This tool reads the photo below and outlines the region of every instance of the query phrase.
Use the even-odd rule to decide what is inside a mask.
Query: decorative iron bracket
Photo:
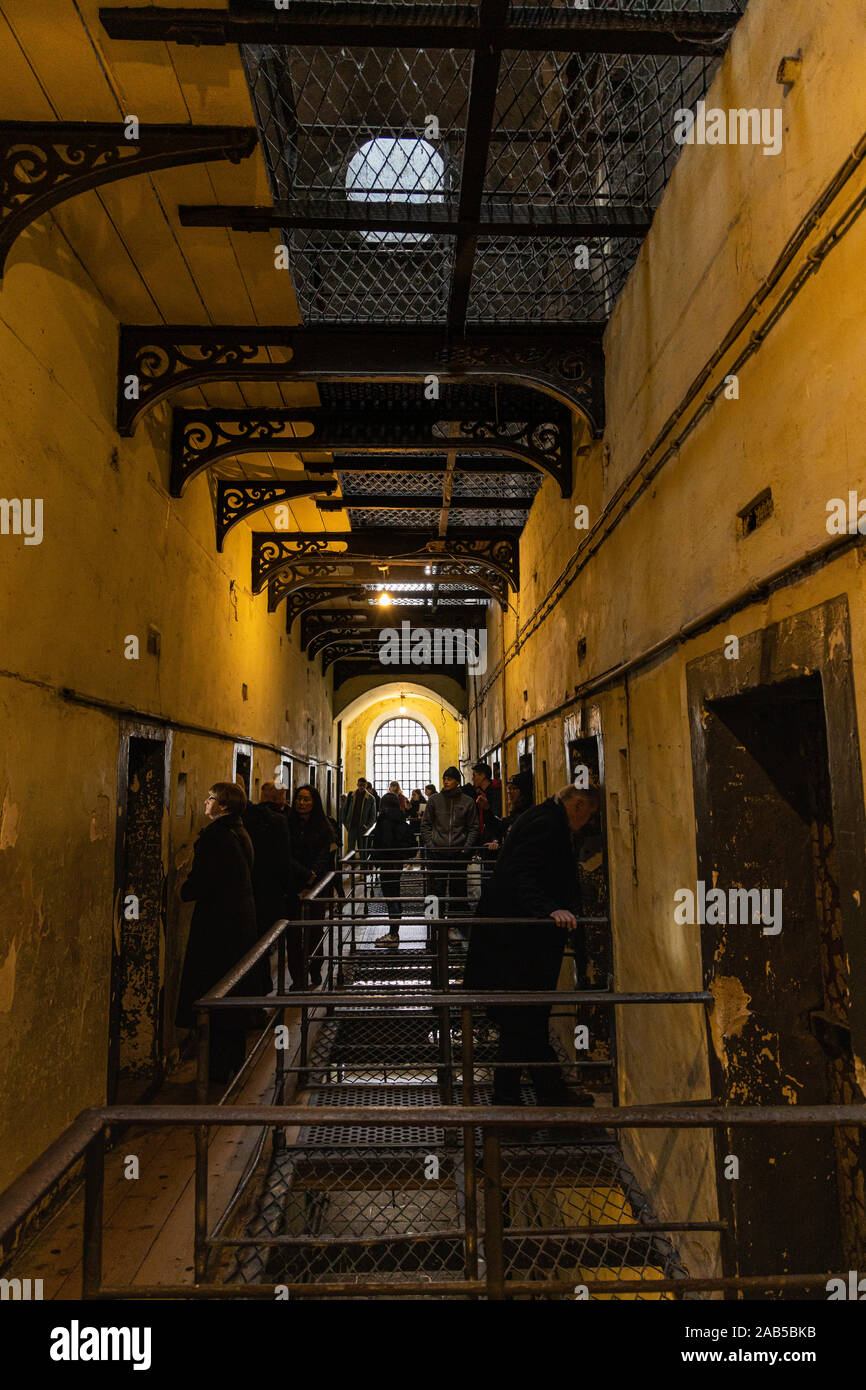
[[[210,464],[251,452],[329,452],[350,450],[356,453],[391,451],[428,454],[433,449],[449,446],[462,452],[512,456],[549,474],[559,484],[562,497],[570,497],[572,486],[572,425],[570,411],[533,391],[511,388],[499,407],[492,395],[489,403],[425,403],[399,410],[370,407],[351,412],[317,408],[278,408],[269,410],[181,409],[174,411],[171,446],[170,495],[180,497],[187,482]],[[298,426],[308,427],[308,432],[299,436]]]
[[[256,481],[234,481],[220,479],[217,484],[216,521],[217,551],[222,552],[225,537],[230,529],[245,517],[270,506],[323,493],[330,495],[336,491],[337,482],[309,480],[282,482]]]
[[[48,210],[86,190],[142,173],[206,161],[229,160],[236,163],[250,156],[258,146],[257,130],[248,127],[141,124],[136,140],[129,140],[125,123],[1,121],[0,126],[0,271],[2,275],[10,248],[27,225]]]
[[[333,633],[341,633],[345,635],[352,631],[368,630],[371,626],[370,615],[367,609],[347,610],[330,610],[315,610],[304,613],[301,620],[301,632],[300,639],[302,648],[310,649],[313,642]],[[313,655],[312,651],[308,649],[308,655]]]
[[[335,562],[295,563],[287,562],[268,578],[268,611],[274,611],[283,598],[287,598],[287,631],[291,631],[292,621],[303,608],[345,597],[365,598],[366,594],[361,585],[382,585],[382,573],[375,563],[354,562],[338,555]],[[508,607],[508,583],[499,573],[480,563],[435,559],[435,574],[418,573],[423,560],[414,563],[402,564],[389,563],[388,581],[395,584],[425,582],[450,585],[459,584],[465,594],[476,590],[479,598],[488,597],[496,600],[504,607]],[[303,606],[295,609],[291,606],[298,591],[302,591]],[[314,600],[308,596],[316,593],[322,595]]]
[[[324,610],[308,612],[302,617],[301,644],[311,659],[331,641],[350,637],[363,638],[386,628],[399,628],[402,621],[409,621],[413,627],[432,629],[482,627],[486,625],[487,607],[480,605],[438,608],[434,614],[421,607],[385,609],[369,605],[362,610]]]
[[[274,612],[282,599],[286,598],[286,631],[290,634],[296,618],[322,603],[343,599],[363,600],[366,595],[363,587],[316,586],[312,579],[299,585],[293,576],[281,573],[271,577],[268,582],[268,612]]]
[[[176,391],[216,381],[383,381],[422,382],[431,374],[446,382],[524,385],[552,397],[581,414],[598,437],[604,426],[603,360],[600,325],[468,329],[452,341],[442,327],[407,328],[375,325],[362,328],[289,328],[169,326],[122,326],[120,333],[117,430],[129,436],[146,410]]]
[[[380,663],[369,655],[351,655],[347,653],[333,664],[333,688],[335,692],[344,681],[356,676],[374,675],[380,682],[383,677],[383,672],[387,672],[387,681],[399,681],[404,679],[409,682],[423,679],[425,673],[429,673],[431,668],[415,665],[382,667]],[[435,673],[439,675],[446,675],[465,689],[467,684],[467,667],[463,664],[447,667],[436,666]]]
[[[365,528],[357,531],[277,534],[270,532],[252,532],[252,588],[254,593],[260,593],[271,576],[287,565],[322,565],[334,572],[340,566],[375,563],[421,565],[437,564],[437,578],[439,560],[468,566],[474,564],[501,575],[515,592],[519,586],[519,530],[464,528],[440,538],[425,531],[394,528]],[[336,551],[330,548],[342,544],[346,550]]]

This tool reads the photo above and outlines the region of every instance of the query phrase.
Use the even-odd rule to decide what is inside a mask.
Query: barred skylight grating
[[[496,130],[503,136],[492,141],[484,187],[485,195],[501,204],[623,203],[655,208],[681,150],[674,140],[676,109],[693,106],[709,85],[719,59],[616,54],[545,54],[523,51],[503,54],[504,79],[497,97]]]
[[[608,318],[641,246],[638,238],[572,240],[540,238],[525,239],[489,238],[479,241],[467,318],[472,322],[534,323],[579,321],[604,323]],[[586,247],[586,257],[579,248]]]

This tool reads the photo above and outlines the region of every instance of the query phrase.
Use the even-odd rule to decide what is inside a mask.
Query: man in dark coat
[[[258,804],[248,802],[242,814],[243,822],[252,842],[254,857],[252,876],[259,935],[263,934],[274,921],[286,915],[286,898],[308,885],[311,873],[294,858],[285,804],[286,790],[272,782],[264,782],[261,788],[261,798]]]
[[[382,796],[379,816],[370,838],[370,858],[379,870],[383,898],[386,902],[390,926],[389,933],[375,939],[375,945],[381,947],[395,947],[399,945],[399,929],[402,910],[400,895],[401,878],[405,862],[415,850],[415,839],[396,794],[389,792]]]
[[[538,806],[525,811],[512,828],[478,904],[476,916],[515,918],[514,924],[477,924],[472,927],[463,987],[473,990],[556,990],[568,927],[574,927],[580,910],[578,878],[572,838],[591,818],[598,806],[597,792],[568,786]],[[557,1061],[549,1039],[550,1006],[490,1006],[486,1013],[500,1028],[497,1062],[528,1065],[539,1104],[591,1103],[591,1099],[569,1091],[559,1067],[538,1065]],[[494,1104],[519,1105],[521,1066],[499,1066],[494,1069]]]
[[[195,902],[182,976],[176,1018],[179,1027],[195,1027],[194,1001],[206,994],[241,958],[257,940],[256,908],[252,882],[253,846],[241,818],[247,800],[241,786],[222,782],[214,783],[204,804],[209,823],[200,833],[195,846],[192,869],[181,888],[181,899]],[[240,1011],[212,1011],[210,1018],[210,1076],[212,1081],[227,1082],[245,1061],[246,1014]],[[242,981],[239,993],[247,992]]]
[[[279,918],[293,919],[300,916],[299,892],[314,882],[314,874],[294,856],[287,813],[285,789],[272,782],[263,782],[261,789],[261,799],[258,804],[248,803],[243,812],[243,821],[252,842],[254,857],[252,876],[257,918],[257,936],[261,937]],[[269,994],[272,985],[269,960],[265,957],[248,976],[245,983],[248,993]],[[294,983],[300,988],[302,970],[296,975],[300,953],[290,942],[287,959]]]

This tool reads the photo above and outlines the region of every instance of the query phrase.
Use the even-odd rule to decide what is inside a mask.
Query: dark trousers
[[[321,979],[323,948],[322,936],[328,911],[328,902],[314,902],[309,905],[307,912],[310,919],[304,927],[290,927],[286,934],[286,959],[293,987],[301,991],[307,983],[304,977],[304,956],[306,952],[308,972],[313,983],[319,983]]]
[[[429,869],[427,876],[427,893],[435,895],[439,900],[438,917],[447,918],[468,915],[467,891],[467,862],[455,863],[448,867],[437,867],[436,859],[458,861],[466,851],[455,849],[444,851],[428,850]]]
[[[387,907],[391,930],[399,936],[399,924],[402,913],[402,905],[400,899],[401,869],[390,868],[386,869],[380,868],[379,873],[383,896],[387,901]]]
[[[567,1089],[560,1066],[542,1066],[538,1063],[556,1063],[557,1058],[549,1039],[550,1006],[518,1006],[509,1008],[496,1008],[495,1015],[500,1035],[496,1061],[500,1063],[522,1063],[528,1070],[540,1105],[560,1103]],[[518,1066],[497,1066],[494,1070],[494,1104],[515,1105],[520,1103],[522,1069]]]

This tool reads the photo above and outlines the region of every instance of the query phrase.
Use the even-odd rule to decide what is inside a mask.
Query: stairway
[[[372,899],[355,927],[355,948],[344,955],[342,992],[358,994],[358,1002],[336,1006],[321,1024],[310,1059],[305,1098],[309,1104],[357,1106],[358,1123],[338,1128],[305,1126],[287,1148],[273,1154],[256,1213],[245,1232],[247,1238],[306,1237],[314,1243],[245,1247],[230,1276],[233,1282],[395,1284],[428,1280],[454,1282],[454,1298],[465,1297],[463,1135],[410,1122],[412,1108],[446,1103],[439,1083],[438,1018],[428,1007],[403,1004],[388,1013],[364,1005],[364,995],[430,990],[433,976],[423,925],[402,928],[400,949],[376,948],[372,941],[383,932],[382,904]],[[686,1277],[673,1246],[662,1234],[640,1230],[653,1216],[610,1130],[598,1129],[591,1144],[566,1142],[552,1131],[530,1131],[502,1145],[503,1256],[506,1280],[637,1279],[647,1282],[647,1293],[594,1295],[603,1298],[673,1298],[672,1293],[651,1293],[654,1279]],[[492,1103],[491,1066],[496,1046],[496,1029],[479,1013],[474,1022],[475,1104]],[[386,1128],[365,1122],[364,1110],[383,1105],[407,1107],[407,1124]],[[479,1171],[479,1267],[485,1273],[480,1133],[476,1135],[476,1161]],[[449,984],[459,985],[464,949],[452,942],[449,953]],[[602,1234],[570,1234],[578,1226],[611,1227]],[[536,1104],[532,1086],[523,1086],[523,1103]],[[406,874],[403,890],[408,897],[418,879]],[[459,1028],[451,1034],[455,1059],[460,1055]],[[610,1104],[610,1095],[597,1094],[597,1105]]]

